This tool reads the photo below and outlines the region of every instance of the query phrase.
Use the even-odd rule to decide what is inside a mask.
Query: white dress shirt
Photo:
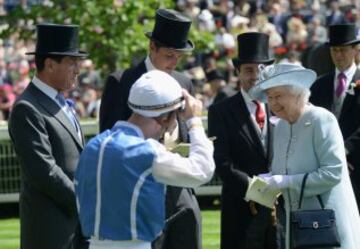
[[[147,56],[145,60],[145,64],[147,71],[156,70],[156,68],[152,63],[149,56]]]
[[[339,98],[335,94],[338,83],[338,76],[341,72],[337,69],[336,68],[334,80],[333,82],[334,86],[334,90],[333,94],[334,98],[333,112],[337,118],[338,116],[339,118],[343,104],[343,102],[347,93],[347,91],[353,78],[356,71],[356,66],[354,62],[349,68],[344,71],[343,72],[345,74],[346,78],[346,82],[345,89]]]
[[[49,97],[61,108],[61,106],[56,99],[56,95],[58,94],[58,91],[53,88],[40,80],[40,79],[35,76],[34,76],[32,80],[32,83],[40,90]]]
[[[66,105],[62,106],[56,98],[57,94],[59,93],[57,90],[45,83],[35,76],[34,76],[32,80],[32,83],[41,91],[46,95],[52,99],[61,109],[72,124],[73,124],[78,127],[74,127],[78,136],[81,141],[82,139],[82,134],[80,124],[76,117],[76,114],[74,109],[70,110],[72,107]],[[71,114],[74,117],[70,117]],[[74,124],[74,122],[78,123]],[[73,113],[68,113],[71,112]]]
[[[241,87],[241,92],[246,104],[247,108],[248,109],[253,123],[261,140],[263,147],[266,153],[267,148],[266,144],[267,140],[267,121],[265,104],[264,103],[260,103],[265,113],[265,120],[263,128],[261,130],[256,120],[256,111],[257,107],[253,100],[246,91],[244,91]]]

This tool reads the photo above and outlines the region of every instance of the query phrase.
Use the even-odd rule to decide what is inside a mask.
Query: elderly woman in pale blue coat
[[[268,102],[271,110],[278,118],[274,124],[274,154],[272,164],[271,173],[267,175],[261,175],[268,183],[268,189],[280,189],[285,200],[286,220],[286,248],[290,248],[289,216],[290,212],[298,209],[301,184],[305,173],[309,173],[304,192],[304,196],[301,209],[307,210],[322,208],[315,195],[320,195],[326,208],[334,209],[342,249],[360,249],[360,218],[349,176],[345,155],[344,142],[337,121],[333,114],[322,108],[314,106],[308,103],[310,93],[309,88],[317,76],[313,71],[299,66],[281,64],[265,67],[261,72],[259,84],[253,88],[251,92],[254,98]]]

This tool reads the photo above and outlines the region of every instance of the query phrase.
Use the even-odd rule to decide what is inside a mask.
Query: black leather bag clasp
[[[290,219],[291,233],[291,238],[292,248],[296,249],[311,248],[334,247],[340,247],[340,241],[336,225],[336,220],[334,211],[330,209],[325,209],[322,201],[319,195],[317,197],[321,205],[322,209],[312,210],[302,210],[292,211]],[[305,174],[302,184],[299,203],[299,209],[301,209],[302,200],[306,179],[309,174]]]

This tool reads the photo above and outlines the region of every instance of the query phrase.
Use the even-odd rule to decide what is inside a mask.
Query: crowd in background
[[[360,3],[356,0],[216,0],[176,0],[177,9],[191,17],[193,21],[193,28],[204,31],[213,33],[216,47],[213,51],[197,51],[185,58],[182,69],[192,80],[196,89],[197,97],[204,102],[205,111],[212,103],[218,92],[226,88],[237,89],[238,83],[236,72],[232,63],[232,58],[236,57],[236,36],[241,33],[254,31],[266,33],[270,36],[270,49],[279,63],[288,63],[301,64],[305,67],[309,67],[306,55],[311,49],[328,41],[327,27],[332,24],[347,23],[355,23],[360,31]],[[34,44],[20,40],[16,34],[9,39],[0,41],[0,120],[7,120],[13,104],[16,98],[25,88],[30,81],[35,64],[25,53],[33,50]],[[106,75],[102,75],[94,66],[90,58],[83,61],[79,78],[79,87],[66,96],[74,101],[75,108],[80,118],[97,118],[99,109],[102,90]],[[44,1],[36,0],[18,0],[8,1],[0,0],[0,16],[4,16],[16,6],[20,4],[26,8]],[[360,46],[358,46],[359,53],[355,62],[360,66]],[[332,63],[328,61],[320,61],[320,63]],[[213,74],[217,77],[208,77]]]

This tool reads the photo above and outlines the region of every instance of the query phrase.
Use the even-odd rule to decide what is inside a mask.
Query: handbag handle
[[[309,174],[310,173],[306,173],[303,178],[301,188],[300,197],[299,202],[298,209],[301,209],[301,207],[303,196],[305,185],[307,178]],[[321,195],[317,195],[317,198],[319,202],[322,209],[324,209],[324,205],[320,196]]]

